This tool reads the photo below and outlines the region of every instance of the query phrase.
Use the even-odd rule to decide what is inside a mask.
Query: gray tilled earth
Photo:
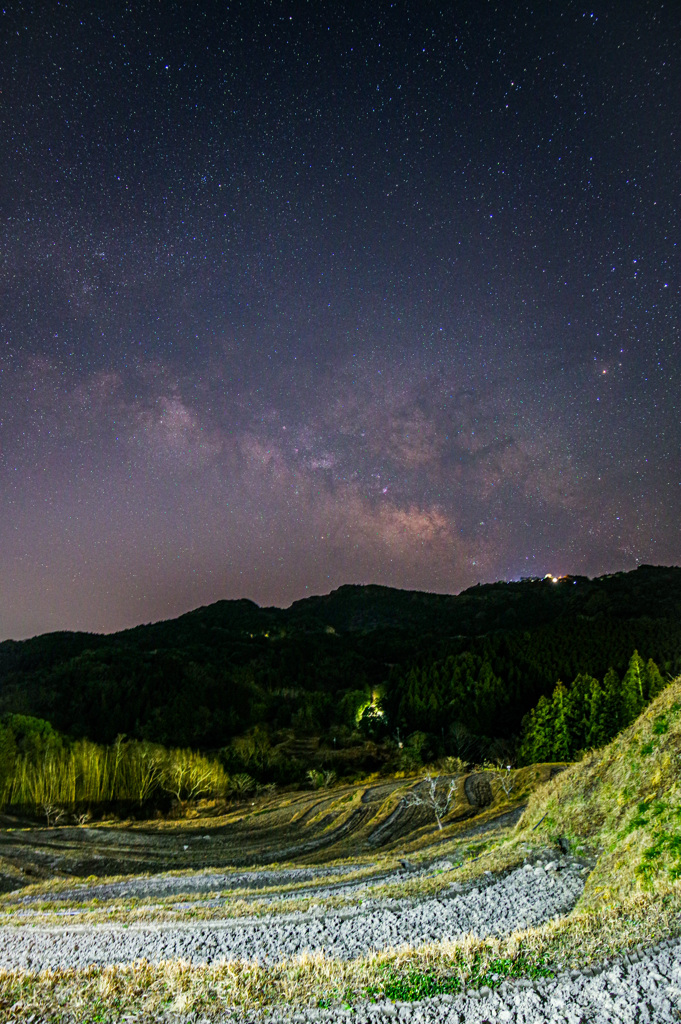
[[[444,996],[413,1003],[356,1004],[352,1012],[341,1010],[309,1010],[291,1014],[283,1012],[269,1014],[264,1019],[269,1024],[287,1021],[304,1022],[319,1021],[324,1023],[350,1021],[354,1024],[380,1024],[387,1021],[406,1021],[423,1024],[490,1024],[497,1021],[513,1024],[671,1024],[681,1021],[681,946],[676,942],[668,942],[659,947],[604,966],[603,970],[579,972],[553,979],[509,983],[492,992],[487,989],[466,992],[458,996]],[[263,1021],[263,1017],[253,1015],[242,1020]]]
[[[569,912],[584,888],[580,864],[561,862],[548,871],[542,866],[520,868],[487,886],[405,906],[404,901],[374,905],[367,910],[359,906],[340,911],[323,911],[210,922],[149,926],[74,926],[70,928],[6,927],[0,930],[0,967],[47,968],[126,963],[143,957],[152,962],[181,958],[197,963],[223,959],[243,959],[272,962],[308,951],[322,950],[331,956],[349,960],[368,951],[454,938],[471,933],[481,936],[504,934]]]
[[[165,897],[179,894],[194,894],[246,889],[255,890],[279,885],[311,883],[337,873],[337,869],[315,867],[221,873],[215,872],[200,872],[177,875],[166,873],[87,886],[81,885],[49,894],[49,901],[54,902],[78,899],[93,899],[108,900],[120,897],[143,899]],[[17,896],[14,902],[19,905],[45,902],[46,894],[34,894],[26,896]],[[362,870],[362,865],[343,865],[343,874],[347,875]]]
[[[272,914],[259,917],[125,927],[108,925],[55,928],[12,926],[0,928],[0,968],[81,967],[129,962],[143,957],[153,962],[177,959],[203,963],[224,959],[245,959],[272,962],[310,950],[323,950],[331,956],[348,959],[372,950],[460,937],[472,933],[482,937],[537,924],[570,911],[581,894],[588,867],[565,856],[557,861],[526,866],[501,877],[484,876],[466,887],[454,885],[436,899],[371,900],[369,883],[363,904],[338,911],[312,907],[307,913]],[[351,1021],[355,1024],[379,1024],[386,1021],[406,1021],[424,1024],[491,1024],[496,1021],[517,1024],[668,1024],[681,1022],[681,945],[671,940],[651,950],[640,950],[615,962],[549,979],[507,982],[494,991],[485,989],[409,1003],[358,1003],[351,1009],[279,1008],[263,1012],[233,1010],[224,1020],[270,1024]],[[327,894],[326,869],[296,869],[222,875],[159,876],[94,887],[99,898],[147,897],[175,893],[215,893],[216,889],[260,888],[264,885],[310,883],[316,899]],[[437,862],[417,873],[423,875],[451,867],[448,862]],[[45,897],[17,898],[20,907]],[[85,895],[79,886],[66,898]],[[367,883],[345,882],[352,889]]]

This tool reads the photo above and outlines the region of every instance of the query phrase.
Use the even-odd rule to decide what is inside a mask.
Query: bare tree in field
[[[503,790],[506,796],[509,797],[515,785],[515,780],[511,765],[499,765],[496,771],[493,773]]]
[[[184,800],[191,801],[206,792],[210,792],[216,776],[215,765],[203,758],[197,757],[189,751],[179,751],[166,768],[163,779],[163,788],[174,796],[179,804]]]
[[[57,825],[65,816],[65,810],[49,802],[45,802],[42,807],[44,815],[45,813],[48,828]]]
[[[485,771],[492,775],[508,798],[516,785],[516,774],[512,766],[512,762],[512,758],[498,757],[494,763],[486,761],[484,765]]]
[[[412,807],[423,806],[433,811],[437,821],[438,827],[442,831],[442,820],[448,812],[455,796],[456,786],[456,780],[451,779],[447,788],[446,780],[428,773],[425,777],[425,792],[414,789],[408,791],[403,799],[405,807]],[[441,781],[445,785],[440,785]]]

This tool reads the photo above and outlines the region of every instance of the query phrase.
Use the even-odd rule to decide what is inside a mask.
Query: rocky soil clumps
[[[341,959],[350,959],[374,950],[411,946],[471,934],[482,936],[506,934],[519,928],[533,926],[570,911],[582,892],[584,882],[581,864],[563,859],[546,865],[525,866],[485,885],[460,892],[454,888],[434,899],[406,901],[382,901],[380,905],[325,911],[321,907],[305,913],[272,915],[256,918],[122,927],[113,925],[50,928],[11,926],[0,929],[0,967],[41,969],[124,963],[143,958],[153,962],[183,958],[199,964],[234,958],[270,963],[311,951],[320,951]]]

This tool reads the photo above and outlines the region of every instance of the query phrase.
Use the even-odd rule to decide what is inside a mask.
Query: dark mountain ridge
[[[517,734],[522,716],[561,679],[569,681],[582,671],[602,677],[610,666],[622,675],[635,647],[667,674],[681,670],[681,567],[642,566],[635,570],[594,578],[574,576],[477,585],[454,596],[348,584],[327,595],[304,598],[285,609],[263,608],[248,600],[220,601],[170,620],[139,626],[111,635],[59,632],[0,644],[0,712],[40,716],[65,733],[109,743],[119,734],[176,745],[219,747],[256,726],[277,732],[324,736],[336,746],[358,731],[362,707],[380,693],[384,714],[364,723],[365,731],[390,735],[399,727],[403,736],[415,730],[441,732],[460,719],[471,730],[490,736]]]
[[[160,645],[181,646],[184,641],[195,641],[197,631],[212,631],[217,643],[221,634],[250,639],[259,634],[308,634],[333,630],[337,633],[355,633],[386,629],[472,637],[499,630],[535,628],[563,617],[670,618],[681,614],[681,568],[643,565],[634,570],[590,578],[583,576],[546,577],[477,585],[454,595],[405,590],[377,585],[346,584],[328,594],[300,599],[287,608],[262,607],[247,599],[223,600],[193,610],[173,619],[141,625],[112,634],[59,631],[20,641],[8,640],[0,643],[0,678],[12,662],[35,663],[31,650],[40,650],[48,639],[57,657],[72,657],[81,651],[120,642],[127,646],[148,650]]]

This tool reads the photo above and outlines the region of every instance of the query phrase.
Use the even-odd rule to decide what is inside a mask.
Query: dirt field
[[[674,900],[585,914],[578,906],[594,864],[594,853],[514,829],[533,790],[561,767],[542,765],[514,773],[509,793],[508,779],[487,770],[455,778],[455,798],[439,829],[433,809],[407,795],[427,793],[423,778],[371,778],[363,783],[313,791],[273,794],[234,806],[196,806],[172,820],[102,822],[49,828],[6,818],[0,836],[0,1017],[27,1022],[103,1020],[147,1021],[229,1020],[282,1022],[344,1019],[351,1011],[359,1023],[399,1018],[458,1024],[495,1019],[549,1024],[559,1003],[580,1002],[587,1019],[608,1024],[616,1007],[632,1013],[645,997],[653,1021],[677,1021],[679,961]]]
[[[105,821],[85,826],[41,827],[5,816],[0,837],[0,890],[7,892],[33,882],[56,878],[102,876],[293,862],[321,864],[351,856],[367,861],[376,856],[406,855],[427,845],[479,836],[510,822],[520,811],[530,789],[550,774],[549,765],[520,771],[513,791],[507,796],[492,774],[484,783],[490,789],[491,804],[480,807],[471,802],[470,776],[458,777],[456,799],[440,834],[432,811],[425,806],[405,807],[403,798],[407,789],[424,788],[417,779],[396,779],[303,792],[276,794],[227,808],[199,808],[197,817],[146,822]]]

